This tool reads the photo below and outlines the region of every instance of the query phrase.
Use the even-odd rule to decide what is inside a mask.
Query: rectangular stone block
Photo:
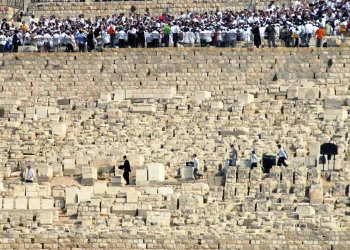
[[[4,197],[3,200],[3,209],[14,209],[14,198],[12,197]]]
[[[41,198],[39,197],[29,197],[28,203],[30,204],[28,205],[29,209],[40,209],[41,207]]]
[[[67,131],[67,124],[65,123],[56,123],[52,125],[52,134],[55,135],[63,136],[66,135]]]
[[[63,168],[61,164],[56,163],[51,165],[53,169],[53,176],[58,177],[63,176]]]
[[[50,185],[38,185],[37,189],[38,193],[38,196],[51,196],[51,189]]]
[[[148,183],[148,174],[147,169],[136,169],[136,185],[147,185]]]
[[[184,166],[186,167],[182,167],[181,170],[181,178],[186,179],[191,179],[195,178],[193,176],[193,167],[189,166]]]
[[[204,101],[211,98],[211,92],[207,91],[196,91],[195,94],[195,100]]]
[[[124,101],[126,97],[126,91],[124,90],[118,90],[114,92],[113,93],[113,100],[116,101]]]
[[[15,209],[28,209],[28,198],[26,197],[16,197],[15,200]]]
[[[244,104],[248,104],[254,102],[254,95],[246,93],[241,93],[243,94],[238,94],[237,99],[237,101]]]
[[[220,102],[216,101],[218,102],[211,102],[211,104],[210,108],[213,110],[222,110],[223,108],[223,104],[224,103]]]
[[[149,163],[151,164],[147,164],[148,174],[148,181],[164,181],[165,179],[165,167],[163,164],[157,163]]]
[[[53,168],[49,165],[44,163],[40,163],[35,166],[38,171],[38,176],[43,177],[52,177],[53,175]]]
[[[157,106],[153,104],[134,104],[132,110],[133,113],[138,113],[150,115],[154,115],[157,111]]]
[[[36,114],[36,108],[34,107],[26,107],[25,111],[27,115],[28,114]]]
[[[135,203],[116,203],[112,205],[112,213],[122,215],[124,214],[125,215],[135,216],[137,212],[137,204]]]
[[[174,192],[172,188],[170,187],[159,187],[158,190],[158,194],[160,194],[165,196],[169,194],[173,194]]]
[[[129,191],[127,194],[127,203],[136,203],[138,202],[138,198],[139,196],[138,192],[133,191]]]
[[[138,154],[131,154],[133,155],[129,155],[128,158],[131,168],[132,171],[137,168],[139,168],[143,167],[145,159],[144,155]]]
[[[94,194],[94,187],[88,186],[83,186],[81,187],[80,188],[80,189],[77,194],[78,198],[78,203],[84,202],[91,201],[91,196],[93,192]]]
[[[150,226],[150,225],[169,226],[170,226],[170,222],[171,212],[169,211],[147,211],[146,225]]]
[[[59,113],[59,109],[57,107],[53,107],[49,106],[48,109],[48,113],[49,115],[54,114],[55,114]]]
[[[22,185],[14,185],[13,188],[13,195],[14,197],[19,196],[25,196],[26,186]]]
[[[169,99],[173,98],[174,95],[176,95],[176,88],[174,87],[163,87],[165,88],[151,89],[130,89],[126,90],[125,95],[125,99]]]
[[[37,219],[41,226],[42,225],[52,225],[53,223],[53,212],[51,211],[38,211],[37,215]]]
[[[95,182],[94,185],[94,194],[103,194],[107,192],[107,183],[105,182]]]
[[[75,169],[76,165],[71,163],[65,163],[63,167],[64,167],[64,168],[63,172],[65,176],[75,175]]]
[[[158,188],[156,187],[146,187],[146,191],[145,189],[146,194],[157,194],[158,192]]]
[[[41,209],[53,209],[54,207],[54,198],[53,198],[45,197],[47,198],[42,198],[41,201]]]
[[[327,108],[340,108],[343,106],[349,106],[350,104],[350,96],[325,96],[324,103],[324,107]]]
[[[346,109],[340,108],[326,108],[324,112],[324,120],[333,121],[343,121],[347,119],[348,117],[348,113]]]
[[[57,104],[60,105],[70,105],[70,100],[68,99],[59,99],[61,100],[57,100]]]
[[[111,179],[111,186],[121,186],[122,184],[122,176],[120,175],[116,175],[118,176],[112,176]]]
[[[86,179],[91,178],[97,180],[97,169],[92,167],[83,167],[82,170],[82,179]]]
[[[107,189],[107,194],[117,195],[119,191],[119,187],[117,186],[108,186]]]
[[[298,99],[310,100],[319,98],[319,88],[307,88],[299,87],[298,90]]]
[[[42,106],[37,106],[36,109],[36,114],[38,119],[45,118],[47,118],[48,114],[48,107]]]
[[[74,204],[78,202],[78,194],[79,190],[78,187],[74,186],[70,186],[72,187],[66,187],[65,191],[66,197],[66,204]]]

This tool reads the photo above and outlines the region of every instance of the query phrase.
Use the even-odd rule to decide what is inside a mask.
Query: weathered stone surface
[[[334,249],[347,249],[350,224],[348,218],[350,174],[348,136],[350,123],[348,117],[348,59],[350,51],[347,47],[335,48],[271,49],[172,48],[109,50],[105,53],[3,54],[0,61],[0,104],[4,109],[4,117],[0,118],[1,143],[0,148],[0,209],[1,221],[0,248],[7,249],[206,249],[318,249],[327,246]],[[112,3],[84,3],[70,3],[42,4],[51,7],[50,13],[70,13],[66,9],[74,6],[87,16],[112,9]],[[320,149],[322,144],[330,141],[338,145],[338,155],[321,159]],[[278,152],[277,143],[281,144],[288,154],[288,167],[278,166],[272,159]],[[130,186],[125,186],[122,169],[123,155],[127,155],[131,166]],[[193,154],[198,154],[200,179],[194,180],[192,167],[185,164],[193,159]],[[184,3],[190,10],[202,4],[207,9],[227,4],[222,2],[200,3],[191,1]],[[230,166],[231,143],[238,149],[237,166]],[[28,163],[34,172],[34,183],[24,183]],[[254,148],[258,158],[258,167],[251,170],[251,153]],[[261,165],[271,164],[270,173],[262,173]],[[326,62],[333,57],[335,64],[328,70]],[[146,8],[146,2],[134,2],[141,10]],[[276,71],[279,81],[271,81]],[[39,11],[44,12],[47,7],[39,6]],[[160,2],[163,11],[167,3]],[[10,80],[20,77],[21,81]]]

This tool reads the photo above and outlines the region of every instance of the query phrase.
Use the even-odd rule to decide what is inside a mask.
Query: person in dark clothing
[[[124,165],[119,166],[119,169],[124,169],[123,178],[125,179],[126,183],[126,185],[130,185],[129,180],[129,174],[131,171],[130,164],[128,160],[126,155],[123,156],[124,161]]]
[[[252,33],[254,36],[254,44],[258,49],[260,45],[261,47],[261,40],[259,27],[257,23],[255,23],[252,28]]]
[[[9,30],[10,28],[9,24],[7,23],[7,19],[4,18],[2,21],[4,22],[1,24],[1,30]]]
[[[87,36],[87,46],[88,52],[90,52],[94,50],[95,48],[94,39],[94,35],[92,30],[91,29]]]
[[[268,26],[265,31],[265,32],[267,36],[268,42],[268,47],[270,48],[272,43],[273,48],[274,47],[276,47],[275,40],[275,30],[271,23],[270,22]]]
[[[13,42],[13,52],[17,53],[18,52],[18,48],[21,43],[19,38],[18,37],[18,30],[15,30],[12,40]]]
[[[144,47],[145,49],[145,38],[144,31],[143,27],[140,27],[138,32],[137,33],[137,41],[138,45],[141,45],[143,49]]]
[[[96,38],[100,36],[101,32],[101,29],[99,25],[97,28],[96,26],[96,29],[94,31],[94,37]]]

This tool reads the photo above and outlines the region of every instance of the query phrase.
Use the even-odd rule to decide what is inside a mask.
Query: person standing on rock
[[[124,165],[119,166],[119,169],[124,169],[123,178],[125,179],[126,183],[126,185],[130,185],[129,180],[129,174],[131,171],[130,163],[129,162],[126,155],[123,156],[124,161]]]
[[[199,166],[199,161],[196,154],[193,154],[193,159],[194,157],[193,161],[194,163],[193,175],[195,180],[197,180],[198,176],[197,173],[199,169],[200,165]]]
[[[232,150],[230,156],[230,161],[229,166],[236,166],[238,158],[238,152],[236,148],[234,147],[236,146],[232,144],[231,147]]]
[[[279,158],[278,159],[277,166],[281,166],[281,165],[285,166],[289,166],[285,163],[285,161],[288,157],[287,153],[285,151],[281,145],[279,143],[278,147],[279,151],[277,155],[278,155]]]

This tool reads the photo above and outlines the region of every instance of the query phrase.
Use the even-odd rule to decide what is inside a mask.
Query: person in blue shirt
[[[86,38],[87,38],[83,31],[81,30],[79,30],[78,34],[76,35],[77,45],[78,43],[79,52],[85,52],[85,48]]]

